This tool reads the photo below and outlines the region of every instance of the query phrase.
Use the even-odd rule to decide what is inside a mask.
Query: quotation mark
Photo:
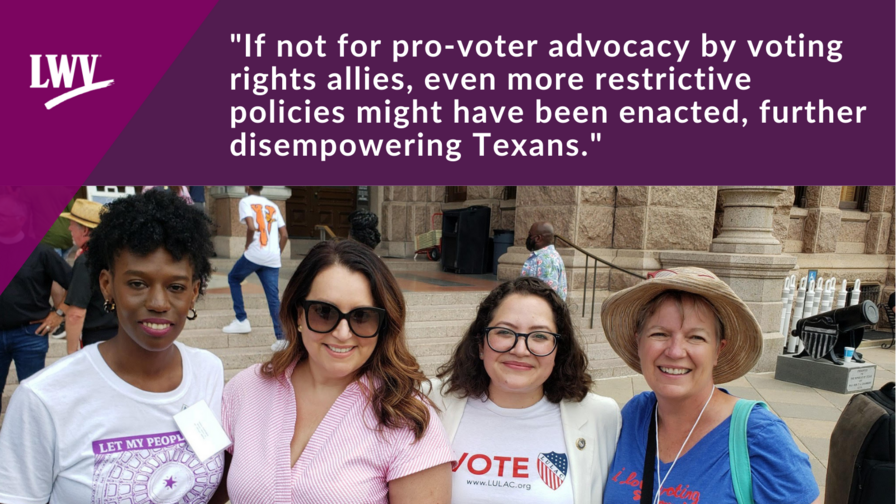
[[[239,43],[241,40],[241,34],[232,34],[230,35],[231,41],[231,43],[235,43],[233,42]]]

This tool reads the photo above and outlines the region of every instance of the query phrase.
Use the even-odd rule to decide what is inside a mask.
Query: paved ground
[[[842,411],[852,396],[848,394],[840,394],[775,380],[773,373],[750,373],[744,377],[722,386],[736,396],[748,399],[765,401],[775,413],[786,422],[798,447],[809,456],[814,476],[821,490],[823,499],[830,436]],[[613,398],[622,408],[633,395],[650,389],[643,378],[639,375],[630,377],[597,380],[594,393]],[[887,349],[863,347],[861,351],[867,361],[878,365],[874,386],[879,389],[883,384],[894,380],[894,349]]]

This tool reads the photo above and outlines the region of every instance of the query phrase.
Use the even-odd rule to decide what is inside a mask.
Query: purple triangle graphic
[[[24,194],[33,217],[28,224],[27,235],[31,248],[40,239],[124,128],[215,5],[215,0],[184,2],[165,0],[148,3],[124,3],[105,0],[88,4],[58,1],[44,2],[14,2],[5,7],[4,17],[17,22],[3,31],[3,67],[10,70],[8,78],[0,79],[0,93],[5,96],[4,123],[13,127],[3,138],[3,167],[3,191]],[[79,55],[87,55],[88,64],[94,59],[92,80],[94,84],[112,80],[111,85],[75,96],[47,110],[45,103],[86,83],[79,65],[68,89],[62,79],[59,88],[53,87],[47,55],[56,55],[55,64],[60,65],[62,55]],[[0,291],[4,289],[27,255],[17,253],[5,258],[0,267]],[[40,66],[35,79],[31,55],[37,55]],[[131,167],[124,165],[116,168],[121,174]],[[35,81],[40,85],[46,83],[46,88],[31,88]],[[114,174],[103,183],[114,183]],[[43,188],[28,187],[43,184]]]

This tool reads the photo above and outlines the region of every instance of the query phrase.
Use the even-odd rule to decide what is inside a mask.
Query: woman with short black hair
[[[99,285],[105,300],[105,309],[118,315],[118,332],[112,339],[92,345],[61,360],[20,384],[10,402],[0,435],[0,502],[160,502],[207,503],[217,488],[223,469],[223,457],[220,453],[201,462],[186,442],[172,416],[203,400],[219,416],[223,386],[223,368],[220,360],[211,353],[175,342],[188,320],[196,316],[194,306],[212,269],[208,259],[212,250],[207,218],[200,210],[192,208],[171,192],[152,191],[111,202],[91,236],[88,260],[93,285]]]

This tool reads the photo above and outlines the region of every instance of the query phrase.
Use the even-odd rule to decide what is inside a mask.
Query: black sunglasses
[[[362,338],[371,338],[377,336],[385,321],[386,312],[383,308],[369,307],[361,307],[351,310],[347,313],[343,313],[335,305],[322,301],[306,300],[301,303],[305,315],[306,323],[309,329],[318,333],[328,333],[334,330],[343,319],[347,320],[351,332]]]

